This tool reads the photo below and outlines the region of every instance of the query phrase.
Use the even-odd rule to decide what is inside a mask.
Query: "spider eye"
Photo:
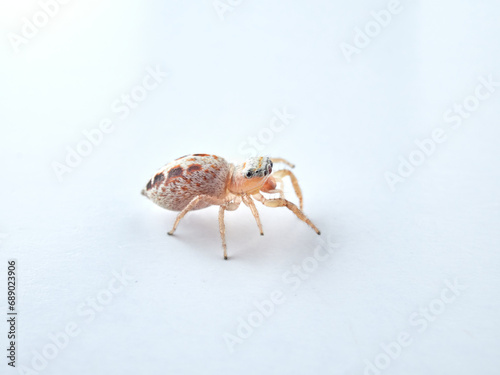
[[[247,171],[246,175],[245,173],[246,178],[248,178],[252,177],[252,172],[251,171]]]

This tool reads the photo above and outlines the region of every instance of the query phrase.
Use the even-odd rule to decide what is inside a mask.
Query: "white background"
[[[0,186],[1,278],[5,283],[8,258],[18,259],[18,364],[32,369],[32,360],[51,347],[49,335],[63,331],[68,324],[76,324],[78,332],[37,374],[350,374],[377,373],[366,364],[382,363],[383,374],[498,374],[500,334],[499,171],[499,88],[454,129],[442,115],[474,93],[481,76],[500,81],[500,8],[495,1],[401,1],[402,11],[348,63],[339,45],[354,44],[355,28],[363,29],[387,1],[243,1],[219,17],[211,1],[69,1],[15,54],[7,33],[20,33],[25,17],[31,19],[41,6],[34,0],[1,3],[0,159],[2,182]],[[305,212],[323,232],[321,238],[286,210],[258,206],[266,235],[261,237],[247,207],[225,214],[230,261],[223,261],[215,207],[189,214],[173,238],[166,235],[177,215],[154,205],[138,193],[158,167],[187,153],[213,153],[234,161],[245,160],[248,139],[268,128],[276,110],[286,109],[295,116],[283,130],[274,133],[259,153],[291,159],[304,194]],[[397,173],[401,160],[417,149],[414,141],[429,138],[436,127],[444,130],[447,139],[392,191],[385,179],[386,172]],[[68,151],[84,141],[83,130],[95,129],[104,118],[113,120],[114,130],[59,181],[52,163],[65,163]],[[110,106],[141,83],[150,66],[170,74],[123,120]],[[283,292],[282,304],[230,352],[224,333],[236,335],[240,323],[275,291]],[[109,281],[124,269],[132,277],[89,322],[87,299],[106,296]],[[328,249],[328,241],[339,246],[298,285],[290,282],[290,272],[318,250]],[[387,361],[383,346],[391,346],[405,331],[412,342]],[[450,303],[443,302],[441,291],[455,281],[464,287]],[[7,347],[7,323],[0,324],[1,350]],[[422,323],[423,309],[440,310]],[[9,369],[2,354],[1,373],[18,373]],[[0,308],[6,311],[6,294],[2,292]]]

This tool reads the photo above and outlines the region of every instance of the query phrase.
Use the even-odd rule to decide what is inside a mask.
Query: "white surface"
[[[49,336],[74,321],[80,331],[40,374],[364,374],[367,360],[373,363],[386,345],[406,331],[413,341],[382,373],[387,374],[497,374],[500,363],[499,265],[499,89],[456,129],[443,121],[443,113],[473,93],[480,75],[500,80],[498,39],[500,7],[493,2],[439,1],[402,2],[404,10],[349,64],[338,46],[353,41],[355,27],[363,28],[371,18],[370,11],[387,8],[384,1],[359,1],[354,4],[338,1],[243,1],[221,21],[210,2],[148,1],[69,2],[18,54],[14,54],[7,38],[1,38],[2,57],[0,162],[2,171],[0,232],[1,278],[5,280],[7,258],[18,258],[19,323],[18,364],[30,367],[34,352],[42,352],[50,341]],[[269,126],[274,110],[286,107],[295,117],[283,131],[276,133],[261,153],[289,158],[293,163],[304,193],[306,213],[324,233],[320,237],[286,210],[258,206],[266,235],[261,237],[247,207],[225,216],[230,260],[223,262],[215,207],[189,214],[174,237],[166,237],[176,215],[153,205],[138,193],[154,171],[168,161],[188,153],[214,153],[232,160],[241,160],[245,140]],[[408,157],[416,139],[428,138],[435,127],[445,128],[448,139],[392,193],[383,173],[397,170],[400,156]],[[83,139],[82,130],[96,128],[101,119],[110,117],[116,127],[60,184],[50,164],[64,161],[67,146],[74,147]],[[122,121],[111,109],[111,103],[142,81],[148,66],[159,66],[171,75]],[[239,323],[275,290],[283,291],[286,300],[230,354],[222,335],[235,334]],[[331,256],[321,262],[297,290],[281,278],[312,254],[323,238],[339,244]],[[409,317],[438,300],[448,281],[456,280],[466,287],[423,332]],[[114,273],[126,269],[134,278],[89,322],[80,305],[104,292]],[[0,6],[3,33],[19,31],[23,18],[39,9],[35,1]],[[3,323],[0,336],[4,348],[7,326]],[[2,373],[15,373],[3,361]]]

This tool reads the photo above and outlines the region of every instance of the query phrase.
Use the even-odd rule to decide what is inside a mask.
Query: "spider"
[[[253,198],[268,207],[286,207],[294,213],[298,218],[306,223],[319,235],[321,231],[302,213],[303,203],[302,193],[295,175],[288,169],[279,170],[272,173],[273,163],[281,162],[294,169],[294,165],[281,158],[253,157],[238,165],[231,164],[221,157],[207,154],[191,154],[179,158],[163,167],[151,178],[141,193],[158,205],[166,209],[174,211],[180,211],[169,234],[173,235],[181,219],[190,211],[205,208],[211,205],[219,205],[219,227],[224,255],[224,259],[228,259],[225,235],[224,212],[236,210],[242,202],[249,207],[255,219],[261,235],[263,231],[258,212],[254,203]],[[283,182],[281,178],[290,177],[295,192],[300,202],[300,209],[294,204],[286,199],[282,190]],[[265,198],[262,193],[279,194],[279,198],[271,199]],[[281,189],[276,188],[278,182]]]

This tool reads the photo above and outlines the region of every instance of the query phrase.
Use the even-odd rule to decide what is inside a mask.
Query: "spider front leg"
[[[258,193],[254,195],[255,199],[256,199],[268,207],[286,207],[294,213],[298,218],[306,223],[319,235],[320,233],[319,229],[315,226],[299,208],[288,200],[280,198],[276,199],[266,199],[262,194]]]
[[[179,213],[174,223],[172,230],[167,234],[172,235],[176,229],[181,219],[199,203],[209,203],[213,205],[219,205],[224,203],[223,200],[206,195],[198,195],[192,199],[188,205]]]
[[[295,166],[295,165],[282,158],[271,158],[271,161],[274,163],[283,163],[289,166],[290,168],[294,168]]]
[[[261,191],[270,194],[279,194],[280,198],[284,199],[283,184],[284,186],[282,179],[273,175],[270,176],[270,177],[262,187],[261,186]],[[278,185],[279,183],[279,187],[278,189]]]
[[[285,170],[278,170],[271,175],[277,179],[277,181],[281,181],[282,177],[289,176],[291,180],[294,190],[296,194],[299,199],[300,207],[301,210],[303,210],[303,198],[301,190],[296,177],[290,170],[283,169]],[[282,198],[284,197],[280,195],[281,199]]]

